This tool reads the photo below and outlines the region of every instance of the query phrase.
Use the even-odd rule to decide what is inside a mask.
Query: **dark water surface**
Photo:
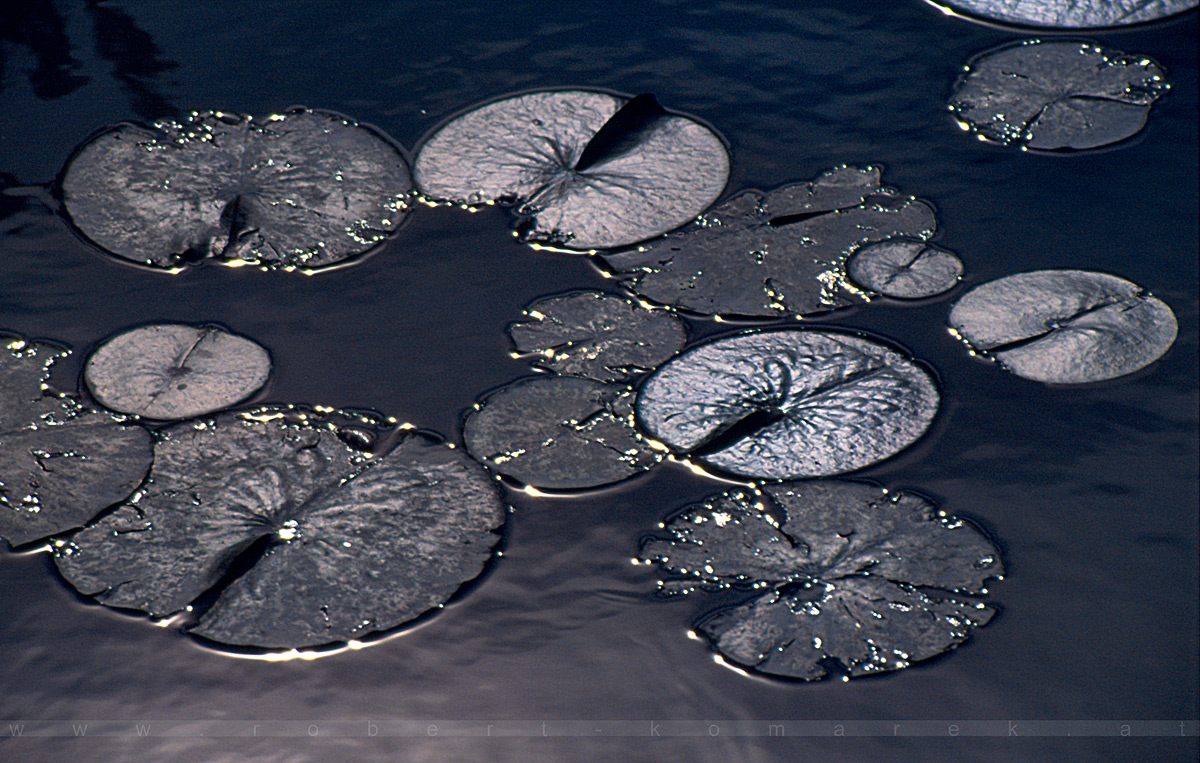
[[[656,599],[654,568],[630,564],[641,538],[674,510],[721,487],[672,465],[615,488],[556,500],[513,493],[504,557],[476,587],[436,616],[377,645],[309,661],[270,662],[239,659],[204,648],[188,637],[83,601],[62,584],[46,554],[0,552],[0,719],[91,722],[90,738],[14,739],[0,726],[0,760],[30,760],[683,760],[1194,760],[1197,750],[1197,15],[1085,38],[1160,62],[1172,84],[1141,135],[1108,151],[1043,156],[982,144],[958,130],[944,109],[954,77],[969,56],[1023,35],[944,15],[918,0],[785,3],[470,3],[7,0],[0,12],[0,171],[12,187],[50,183],[74,146],[103,125],[211,109],[264,114],[298,104],[339,111],[383,129],[408,148],[451,112],[507,92],[534,87],[589,86],[655,94],[665,106],[706,119],[730,141],[734,160],[729,192],[807,179],[837,164],[881,164],[885,183],[933,202],[941,225],[937,242],[963,256],[968,276],[949,297],[908,305],[878,302],[811,321],[889,336],[938,370],[945,400],[932,432],[903,455],[859,473],[886,486],[916,489],[986,529],[999,543],[1010,575],[990,588],[1003,613],[958,651],[901,672],[869,679],[798,684],[749,677],[721,664],[687,632],[715,598]],[[65,343],[78,352],[54,377],[63,389],[77,388],[78,358],[115,331],[149,321],[217,321],[269,347],[277,367],[260,400],[370,408],[457,439],[460,414],[478,395],[526,373],[510,356],[503,328],[533,298],[580,287],[613,289],[584,258],[530,250],[510,238],[502,211],[417,208],[404,228],[373,255],[316,276],[207,266],[172,276],[119,263],[82,244],[55,213],[25,194],[0,196],[0,328]],[[969,356],[944,327],[950,303],[966,287],[1007,274],[1049,267],[1100,270],[1126,277],[1167,302],[1179,317],[1180,337],[1165,358],[1133,376],[1084,387],[1055,388],[1023,380]],[[1030,739],[1034,721],[1101,721],[1094,734],[1117,735],[1121,721],[1186,721],[1186,737]],[[229,721],[224,738],[156,735],[170,721]],[[767,721],[813,721],[808,737],[768,738]],[[997,721],[995,736],[935,739],[970,721]],[[849,738],[864,720],[918,736]],[[289,736],[253,737],[250,725],[294,720]],[[731,328],[693,321],[693,338]],[[133,723],[151,723],[151,738],[137,739]]]

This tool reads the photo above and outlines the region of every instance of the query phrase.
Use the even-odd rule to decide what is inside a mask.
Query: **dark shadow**
[[[178,67],[177,63],[162,56],[151,35],[138,27],[132,18],[123,11],[106,7],[103,0],[88,0],[85,6],[92,19],[96,51],[101,58],[114,64],[113,75],[130,95],[132,109],[140,117],[148,121],[178,116],[179,112],[164,95],[151,86],[153,82],[160,74]]]
[[[51,0],[3,0],[0,4],[0,91],[2,91],[6,65],[5,47],[2,43],[9,42],[29,48],[36,60],[36,68],[28,75],[31,87],[38,99],[51,100],[68,95],[89,82],[89,78],[79,72],[79,64],[71,54],[71,45],[66,33],[64,21]]]

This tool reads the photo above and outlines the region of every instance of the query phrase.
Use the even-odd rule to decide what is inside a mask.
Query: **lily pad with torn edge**
[[[910,493],[892,493],[870,485],[844,481],[820,480],[766,485],[761,492],[730,491],[688,508],[664,526],[671,537],[643,542],[640,555],[675,576],[661,585],[666,593],[687,593],[697,587],[747,586],[760,593],[744,604],[714,613],[697,625],[723,656],[766,674],[810,680],[823,677],[834,660],[852,677],[899,669],[954,648],[995,614],[992,608],[964,596],[986,593],[985,580],[1004,574],[996,547],[980,532],[965,522],[945,515],[925,499]]]
[[[372,457],[347,445],[321,415],[268,409],[180,423],[163,431],[155,447],[155,462],[146,486],[133,499],[79,533],[55,558],[61,573],[74,587],[104,604],[167,617],[201,600],[214,600],[190,632],[221,643],[272,648],[312,646],[353,639],[402,624],[440,605],[485,568],[507,510],[492,479],[466,455],[414,432],[388,453]]]
[[[941,399],[932,375],[903,354],[881,343],[843,333],[822,330],[786,329],[743,333],[698,345],[673,358],[646,379],[639,392],[635,407],[637,424],[649,437],[674,451],[737,475],[769,479],[827,476],[859,469],[890,457],[916,441],[930,427]]]
[[[974,287],[956,302],[948,318],[953,331],[974,350],[995,359],[1002,367],[1019,376],[1048,383],[1066,384],[1102,381],[1132,373],[1158,360],[1173,344],[1179,327],[1170,307],[1135,284],[1119,277],[1097,272],[1074,270],[1045,270],[1015,274]]]
[[[963,273],[963,263],[953,252],[925,242],[900,239],[892,239],[865,246],[855,251],[848,263],[847,272],[852,280],[864,288],[894,299],[919,299],[936,295],[949,290],[957,284]]]
[[[578,250],[620,247],[650,238],[689,222],[720,196],[729,175],[729,156],[723,141],[709,128],[688,117],[665,111],[651,95],[628,97],[588,90],[557,90],[510,96],[479,106],[448,121],[423,142],[414,161],[414,177],[420,191],[430,199],[475,205],[499,201],[516,203],[518,212],[532,217],[525,237]]]
[[[45,384],[52,362],[68,354],[62,350],[9,335],[0,337],[0,536],[16,546],[80,527],[103,510],[129,497],[142,481],[151,465],[151,435],[140,426],[130,425],[111,413],[87,409],[72,399],[49,392]]]
[[[636,294],[655,303],[707,315],[767,316],[804,315],[824,312],[868,299],[869,295],[846,280],[845,261],[859,246],[896,237],[924,240],[932,236],[937,226],[933,210],[926,204],[881,185],[879,168],[839,167],[810,182],[784,186],[767,194],[749,190],[733,197],[703,215],[697,224],[632,251],[602,256],[602,261]]]
[[[1088,149],[1116,143],[1137,134],[1144,126],[1152,103],[1169,88],[1161,68],[1148,58],[1123,54],[1085,42],[1027,40],[988,51],[972,59],[957,82],[948,107],[963,128],[991,142],[1041,150]]]
[[[1097,28],[1121,26],[1159,20],[1197,7],[1197,0],[930,0],[934,4],[959,10],[985,18],[1013,24],[1059,28]]]
[[[148,128],[126,123],[99,133],[78,149],[65,168],[61,186],[67,213],[80,232],[104,250],[130,261],[168,269],[206,258],[284,268],[318,268],[365,253],[396,229],[406,216],[413,182],[402,150],[378,132],[331,112],[298,109],[262,118],[219,112],[196,112],[183,122],[163,121]]]

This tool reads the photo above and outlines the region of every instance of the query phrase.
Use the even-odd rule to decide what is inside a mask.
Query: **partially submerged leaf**
[[[847,271],[851,279],[864,288],[893,298],[904,299],[916,299],[933,296],[951,289],[961,278],[963,266],[961,261],[953,252],[921,241],[894,239],[865,246],[855,252],[848,264]]]
[[[941,398],[930,374],[894,349],[868,339],[827,331],[790,329],[740,334],[699,345],[668,361],[646,380],[636,400],[637,424],[652,438],[679,452],[738,475],[771,479],[826,476],[855,470],[888,458],[917,440],[931,424]]]
[[[594,91],[564,90],[529,93],[497,100],[463,114],[446,123],[422,144],[414,162],[414,177],[421,192],[433,199],[476,205],[496,201],[517,201],[520,212],[533,216],[528,238],[582,250],[619,247],[656,236],[691,221],[720,195],[729,174],[729,158],[723,142],[712,131],[692,119],[664,111],[648,94],[631,99]]]
[[[1197,0],[933,0],[938,4],[986,18],[1013,24],[1059,28],[1097,28],[1128,25],[1161,19],[1197,7]]]
[[[104,509],[127,498],[143,480],[151,462],[150,433],[138,426],[125,425],[110,413],[86,409],[74,401],[48,392],[43,385],[52,362],[66,353],[46,345],[33,343],[9,335],[0,337],[0,536],[15,546],[82,526]]]
[[[96,401],[113,410],[163,420],[176,420],[210,413],[243,400],[261,387],[269,376],[271,364],[268,352],[251,340],[232,334],[214,326],[194,326],[179,324],[153,324],[128,331],[108,339],[95,350],[85,365],[84,377]]]
[[[1141,369],[1159,359],[1176,340],[1177,322],[1171,308],[1133,283],[1109,274],[1076,270],[1044,270],[1011,275],[975,287],[956,302],[948,318],[953,329],[970,347],[997,360],[1000,365],[1018,376],[1048,383],[1086,383],[1119,377]]]
[[[195,113],[184,122],[160,122],[149,128],[124,123],[99,134],[78,150],[66,168],[62,186],[66,210],[79,231],[108,252],[136,262],[162,267],[172,267],[205,258],[258,263],[270,267],[320,267],[358,255],[378,244],[405,219],[412,183],[406,161],[398,149],[379,134],[336,114],[302,109],[260,119],[219,112]]]
[[[633,251],[603,257],[605,263],[623,278],[635,293],[656,303],[708,315],[781,316],[821,313],[867,298],[846,279],[845,262],[853,250],[865,244],[901,236],[924,241],[937,229],[933,210],[921,202],[881,186],[879,169],[842,167],[829,171],[811,182],[785,186],[767,194],[749,190],[731,198],[704,215],[697,224]]]
[[[680,589],[679,577],[703,587],[749,586],[766,592],[739,606],[720,611],[697,626],[726,658],[765,673],[808,680],[826,676],[826,662],[836,659],[851,676],[902,668],[953,648],[967,638],[974,627],[989,622],[995,610],[959,595],[985,593],[984,582],[1003,573],[997,550],[979,531],[962,521],[944,515],[922,497],[907,493],[893,493],[862,483],[820,480],[769,485],[756,495],[734,490],[689,508],[665,525],[670,539],[644,542],[640,556],[658,563],[678,578],[667,590]]]
[[[957,84],[948,107],[965,128],[991,141],[1037,149],[1088,149],[1115,143],[1135,135],[1144,126],[1151,104],[1168,89],[1161,67],[1145,57],[1131,56],[1083,42],[1028,40],[989,51],[972,60]]]

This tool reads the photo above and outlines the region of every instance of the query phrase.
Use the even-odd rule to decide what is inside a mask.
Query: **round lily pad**
[[[108,339],[95,350],[85,365],[84,377],[96,401],[113,410],[161,420],[184,419],[212,412],[244,400],[264,384],[271,370],[270,357],[266,350],[254,342],[214,326],[194,326],[179,324],[155,324],[127,331]]]
[[[723,141],[708,128],[687,117],[665,111],[650,94],[632,98],[588,90],[561,90],[528,93],[494,101],[462,114],[443,125],[421,145],[414,162],[414,177],[421,192],[432,199],[475,205],[495,201],[515,202],[520,213],[531,215],[527,238],[581,250],[619,247],[653,237],[689,222],[720,196],[729,174],[729,157]]]
[[[631,301],[600,292],[589,291],[537,300],[525,309],[526,320],[511,324],[507,330],[518,354],[534,354],[534,366],[545,370],[604,381],[624,380],[652,370],[678,351],[686,342],[686,329],[677,317],[665,311],[647,309]]]
[[[676,451],[738,475],[771,479],[825,476],[856,470],[890,457],[917,440],[930,425],[939,406],[940,395],[930,374],[898,351],[875,341],[828,331],[793,329],[747,333],[719,339],[687,350],[658,369],[643,384],[636,402],[637,423],[646,434]]]
[[[1049,383],[1087,383],[1119,377],[1141,369],[1159,359],[1174,342],[1177,332],[1176,317],[1167,305],[1130,281],[1103,273],[1075,270],[1047,270],[1015,274],[974,287],[956,302],[950,314],[950,326],[971,348],[997,360],[1002,367],[1021,377]]]
[[[142,610],[158,617],[178,612],[201,599],[212,601],[191,632],[222,643],[267,647],[302,647],[353,639],[402,624],[447,601],[463,583],[479,575],[491,554],[507,510],[487,473],[462,453],[414,433],[387,454],[371,458],[345,444],[315,413],[298,417],[266,409],[248,414],[225,413],[211,420],[183,422],[164,431],[156,445],[150,480],[137,497],[77,534],[55,559],[61,572],[74,587],[110,606]]]
[[[1152,103],[1169,88],[1161,68],[1148,58],[1124,54],[1084,42],[1030,40],[989,51],[972,60],[958,81],[948,107],[964,128],[992,142],[1046,150],[1096,148],[1132,137],[1144,127]]]
[[[689,508],[666,524],[669,539],[652,539],[642,545],[641,555],[676,576],[663,584],[666,592],[687,592],[696,587],[748,586],[762,592],[744,604],[716,612],[697,625],[722,655],[741,665],[772,675],[811,680],[824,677],[835,660],[851,676],[901,669],[954,648],[995,614],[992,608],[963,596],[985,593],[985,581],[1004,573],[996,548],[983,534],[962,520],[946,516],[925,499],[910,493],[893,493],[862,483],[821,480],[769,485],[756,495],[734,490]]]
[[[206,258],[261,264],[268,267],[320,267],[356,256],[375,246],[400,225],[407,212],[412,182],[401,150],[380,134],[337,114],[301,109],[261,118],[218,112],[196,112],[183,122],[164,121],[147,128],[130,124],[118,125],[95,136],[77,151],[66,167],[62,187],[66,211],[80,232],[103,249],[122,258],[153,266],[172,267]]]
[[[626,387],[578,377],[558,376],[521,380],[489,395],[467,416],[463,426],[463,441],[471,455],[497,472],[530,486],[551,489],[573,489],[594,487],[623,480],[653,466],[661,456],[639,437],[632,424],[631,391]]]
[[[16,546],[79,527],[110,506],[129,497],[145,477],[151,462],[151,437],[144,428],[126,423],[110,413],[87,409],[75,401],[52,393],[43,386],[52,362],[67,353],[51,346],[6,335],[0,337],[0,536]]]
[[[952,252],[924,242],[894,239],[865,246],[858,250],[848,262],[847,271],[850,278],[866,289],[897,299],[918,299],[937,295],[950,289],[957,284],[963,273],[962,261]]]
[[[936,0],[937,4],[985,18],[1018,25],[1060,28],[1097,28],[1119,26],[1158,20],[1197,7],[1197,0]]]

